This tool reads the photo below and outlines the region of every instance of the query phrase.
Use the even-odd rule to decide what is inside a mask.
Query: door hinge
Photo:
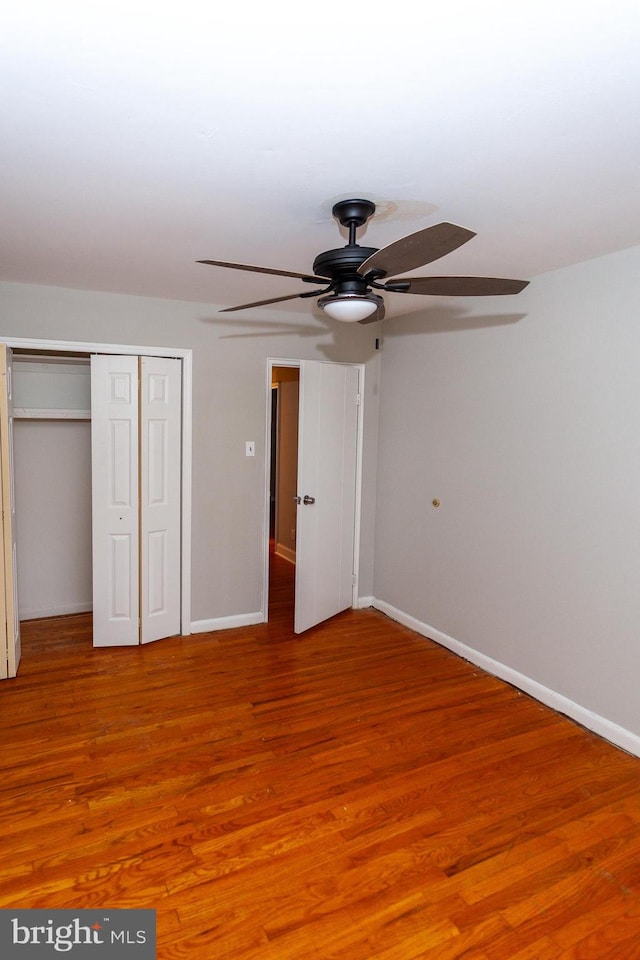
[[[359,406],[361,405],[361,395],[359,392],[356,396],[356,405]]]
[[[352,574],[352,585],[355,586],[357,582],[357,578],[356,574]]]

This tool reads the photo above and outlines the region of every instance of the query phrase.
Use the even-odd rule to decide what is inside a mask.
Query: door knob
[[[308,495],[305,495],[303,499],[303,504],[308,505],[316,504],[315,503],[315,498]]]

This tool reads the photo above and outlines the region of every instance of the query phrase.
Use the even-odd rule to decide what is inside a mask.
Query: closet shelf
[[[41,420],[45,419],[56,420],[91,420],[91,409],[62,409],[14,407],[13,414],[15,419],[37,419]]]

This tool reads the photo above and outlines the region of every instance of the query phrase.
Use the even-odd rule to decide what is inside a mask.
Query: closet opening
[[[94,620],[94,645],[124,645],[132,641],[102,642],[96,635],[96,615],[102,624],[104,600],[103,577],[96,584],[96,502],[99,515],[105,505],[96,498],[96,437],[96,422],[103,392],[96,384],[95,361],[122,358],[114,367],[132,371],[132,388],[139,389],[139,416],[144,424],[136,450],[147,486],[132,485],[143,508],[136,536],[145,537],[141,555],[143,586],[131,581],[130,596],[140,597],[139,632],[136,643],[191,632],[191,555],[192,351],[184,348],[148,347],[3,337],[0,341],[4,357],[4,423],[1,465],[4,511],[4,596],[7,603],[4,635],[0,640],[0,680],[16,676],[20,658],[20,621],[35,621],[78,614]],[[171,600],[171,631],[161,633],[158,625],[168,609],[163,606],[165,580],[180,587]],[[157,511],[177,502],[178,519],[174,534],[166,533]],[[176,560],[170,577],[162,577],[167,536]],[[128,590],[119,579],[112,609],[117,620],[120,615],[117,605]],[[118,401],[124,378],[116,372],[111,401]],[[166,474],[162,465],[168,460],[178,466]],[[117,552],[123,539],[119,531],[113,537]],[[167,457],[166,449],[179,451]]]
[[[278,619],[293,623],[294,607],[297,519],[297,503],[299,389],[300,371],[298,366],[272,366],[271,401],[269,487],[270,499],[269,522],[269,574],[267,583],[268,593],[268,620]]]
[[[21,622],[90,612],[92,608],[91,475],[91,408],[89,355],[37,352],[14,350],[13,362],[14,432],[14,464],[17,529],[18,616]]]

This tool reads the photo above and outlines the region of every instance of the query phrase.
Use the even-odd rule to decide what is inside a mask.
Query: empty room
[[[329,1],[321,10],[284,1],[228,7],[194,1],[98,5],[27,0],[4,13],[0,56],[0,482],[2,525],[0,941],[3,957],[85,950],[112,937],[110,949],[149,959],[309,960],[633,960],[640,941],[640,387],[640,128],[638,121],[640,10],[631,0],[347,7]]]

